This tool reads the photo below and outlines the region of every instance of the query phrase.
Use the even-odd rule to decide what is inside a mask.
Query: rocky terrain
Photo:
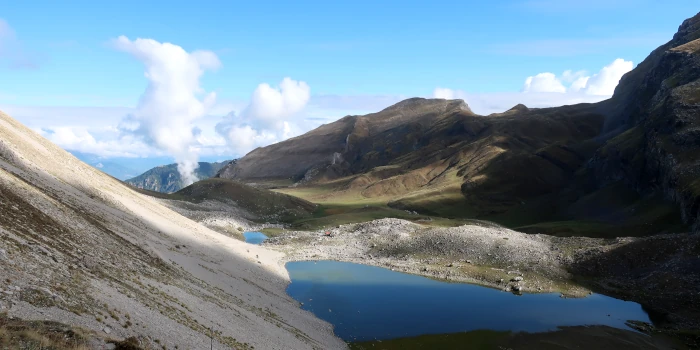
[[[454,281],[471,282],[516,293],[556,292],[565,297],[584,296],[591,292],[598,292],[641,303],[651,314],[658,327],[671,330],[700,328],[700,294],[696,287],[700,282],[700,239],[697,234],[662,235],[645,238],[622,238],[610,239],[575,237],[559,237],[537,234],[527,234],[492,225],[470,225],[446,228],[429,227],[397,219],[383,219],[365,223],[344,225],[331,229],[316,231],[289,231],[265,241],[264,245],[284,252],[286,261],[307,260],[336,260],[381,266],[405,272]]]
[[[156,167],[147,171],[139,176],[125,180],[125,182],[138,188],[153,191],[167,193],[177,192],[186,186],[182,179],[176,164],[169,164]],[[215,162],[212,163],[204,162],[198,162],[198,168],[194,171],[197,178],[201,180],[213,177],[223,167],[231,163],[235,163],[235,160],[231,161]]]
[[[169,209],[154,198],[141,194],[117,180],[85,164],[8,116],[0,112],[0,259],[0,326],[11,324],[31,325],[31,321],[47,321],[46,327],[70,329],[59,334],[94,334],[96,341],[117,343],[128,339],[142,349],[202,349],[213,341],[215,348],[252,349],[316,349],[345,348],[345,344],[333,335],[331,326],[303,310],[284,292],[289,279],[282,263],[282,254],[257,246],[253,246],[214,231]],[[1,328],[4,335],[16,329]],[[58,326],[49,322],[59,322],[67,326]],[[36,330],[27,334],[43,334]]]
[[[474,115],[463,101],[412,98],[370,115],[349,116],[292,139],[252,151],[235,164],[224,167],[217,176],[247,182],[280,184],[283,180],[305,193],[314,193],[314,200],[342,196],[387,204],[392,207],[449,218],[476,218],[494,221],[520,231],[566,236],[614,237],[697,231],[697,219],[700,206],[700,147],[698,130],[700,119],[700,59],[698,53],[700,30],[700,14],[685,21],[671,40],[651,53],[649,57],[622,78],[612,98],[599,103],[536,109],[518,105],[505,112],[488,116]]]
[[[365,223],[346,225],[324,231],[291,231],[267,240],[265,245],[285,252],[285,260],[339,260],[381,266],[401,271],[456,281],[471,282],[515,292],[564,292],[568,295],[581,295],[588,292],[574,285],[564,286],[571,276],[565,268],[572,258],[570,251],[596,245],[598,240],[581,238],[574,241],[543,235],[529,235],[500,227],[468,226],[445,228],[428,227],[397,219],[382,219]],[[330,231],[330,237],[324,233]]]

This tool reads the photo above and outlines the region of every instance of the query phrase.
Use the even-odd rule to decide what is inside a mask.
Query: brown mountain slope
[[[348,116],[329,124],[324,125],[303,135],[272,145],[254,150],[238,161],[241,165],[224,167],[219,173],[217,177],[240,179],[250,182],[260,179],[269,181],[275,179],[301,179],[311,170],[321,169],[330,164],[341,162],[342,154],[353,150],[354,146],[359,144],[359,140],[384,132],[390,129],[407,125],[426,125],[430,123],[430,119],[446,111],[469,109],[460,101],[440,101],[429,104],[425,104],[423,99],[409,99],[380,112],[364,116]]]
[[[215,232],[170,210],[154,199],[138,193],[119,181],[87,165],[5,114],[0,113],[0,290],[0,311],[16,318],[58,321],[87,328],[114,339],[138,337],[144,348],[201,348],[210,342],[210,327],[214,328],[214,341],[216,348],[343,348],[345,344],[333,336],[330,326],[298,308],[285,292],[288,276],[280,261],[281,255],[261,247],[247,244]]]
[[[224,169],[218,176],[259,182],[286,178],[298,186],[284,191],[319,201],[349,197],[354,202],[370,201],[387,203],[391,206],[440,216],[490,219],[525,231],[568,235],[619,236],[681,231],[697,222],[700,204],[700,108],[700,55],[697,50],[700,36],[700,14],[682,23],[673,39],[653,52],[645,61],[623,77],[612,99],[598,103],[539,109],[518,105],[505,112],[486,117],[474,115],[462,101],[410,99],[375,114],[346,117],[294,139],[251,152],[236,165]],[[387,117],[406,108],[414,114],[404,118]]]

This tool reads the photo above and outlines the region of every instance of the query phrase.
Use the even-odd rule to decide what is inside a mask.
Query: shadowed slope
[[[700,44],[700,18],[699,14],[683,22],[671,40],[651,53],[649,57],[622,78],[611,99],[597,103],[538,109],[518,105],[505,112],[484,117],[474,115],[462,101],[408,99],[378,113],[362,116],[349,116],[298,137],[254,151],[242,158],[240,163],[223,169],[218,176],[260,183],[283,179],[296,186],[282,191],[321,203],[381,204],[426,214],[455,218],[476,218],[490,220],[527,231],[562,235],[613,236],[646,235],[667,232],[683,232],[691,227],[697,232],[700,213],[700,78]]]

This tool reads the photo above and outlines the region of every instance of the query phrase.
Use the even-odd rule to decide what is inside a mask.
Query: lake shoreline
[[[382,219],[366,223],[341,225],[332,229],[313,231],[284,231],[264,242],[264,246],[286,253],[283,262],[297,261],[334,260],[383,267],[407,273],[454,282],[465,282],[517,293],[561,293],[562,297],[583,297],[593,292],[639,303],[655,315],[654,324],[641,327],[644,332],[663,332],[682,337],[692,344],[698,344],[696,333],[700,326],[700,296],[695,291],[700,282],[700,270],[684,268],[693,264],[700,252],[695,251],[700,245],[699,235],[660,235],[642,238],[603,239],[580,237],[559,237],[537,234],[525,234],[500,227],[472,225],[448,228],[428,227],[397,219]],[[681,266],[662,275],[654,271],[664,266]],[[666,250],[675,250],[676,254],[665,260],[659,257]]]

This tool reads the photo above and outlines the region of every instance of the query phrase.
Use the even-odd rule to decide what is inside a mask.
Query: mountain
[[[176,164],[169,164],[155,167],[138,176],[125,180],[125,182],[138,188],[159,192],[170,193],[178,191],[185,186],[182,180]],[[198,162],[199,166],[195,171],[195,175],[200,179],[206,179],[212,177],[224,166],[236,160],[231,161],[213,162],[212,163],[204,162]]]
[[[217,176],[255,183],[288,181],[294,184],[287,193],[299,193],[310,199],[327,199],[384,203],[392,207],[451,218],[477,218],[491,220],[523,231],[562,235],[611,236],[634,236],[699,229],[700,197],[700,79],[700,18],[700,14],[683,22],[671,41],[652,52],[649,57],[622,78],[611,99],[598,103],[536,109],[518,105],[505,112],[488,116],[475,115],[462,100],[408,99],[377,113],[361,116],[348,116],[292,139],[252,151],[237,162],[223,168]]]
[[[87,165],[5,114],[0,113],[0,286],[0,319],[3,333],[11,330],[5,321],[10,319],[13,327],[21,323],[44,322],[59,333],[57,339],[71,341],[70,348],[112,348],[105,342],[127,342],[116,348],[129,349],[182,348],[199,349],[212,343],[215,348],[256,349],[272,348],[325,349],[346,348],[346,344],[333,335],[331,325],[302,310],[285,292],[289,277],[281,261],[282,253],[247,244],[214,231],[171,210],[158,199],[140,194],[129,186]],[[87,344],[73,343],[85,337],[95,338]],[[52,340],[41,338],[41,343],[50,347]]]

